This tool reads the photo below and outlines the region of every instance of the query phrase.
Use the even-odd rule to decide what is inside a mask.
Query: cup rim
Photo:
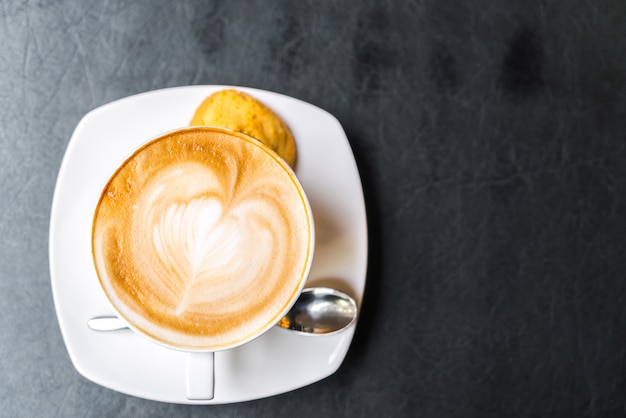
[[[315,231],[313,214],[309,200],[300,181],[297,177],[293,168],[271,148],[255,138],[244,133],[227,128],[214,126],[186,126],[178,128],[171,129],[151,137],[140,145],[134,148],[116,167],[102,187],[92,216],[91,247],[92,260],[99,285],[109,305],[115,313],[129,328],[139,335],[156,344],[173,350],[185,352],[215,352],[227,350],[243,345],[261,336],[277,324],[280,320],[293,306],[304,288],[311,270],[315,247]],[[216,132],[237,137],[261,149],[277,163],[281,166],[283,170],[290,178],[297,190],[306,215],[308,228],[308,241],[306,261],[297,287],[293,291],[288,301],[278,313],[274,315],[275,321],[269,321],[246,337],[229,344],[207,347],[194,347],[174,344],[160,339],[146,332],[131,321],[117,308],[105,287],[95,259],[94,239],[95,219],[106,189],[122,168],[135,156],[151,144],[176,134],[189,131],[205,131]]]

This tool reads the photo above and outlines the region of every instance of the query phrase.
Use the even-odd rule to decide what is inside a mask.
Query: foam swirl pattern
[[[312,256],[312,228],[308,205],[296,182],[295,178],[274,153],[246,138],[206,128],[190,128],[149,143],[127,160],[107,184],[96,211],[93,234],[93,254],[100,281],[115,309],[138,330],[168,345],[188,349],[220,349],[240,343],[277,322],[301,288]]]

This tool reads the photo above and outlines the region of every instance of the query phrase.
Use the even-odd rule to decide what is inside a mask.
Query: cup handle
[[[187,376],[186,395],[188,400],[210,400],[214,398],[214,352],[189,352],[187,356]]]

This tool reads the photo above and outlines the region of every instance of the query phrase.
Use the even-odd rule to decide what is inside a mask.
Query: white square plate
[[[266,397],[293,390],[320,380],[334,373],[342,363],[352,340],[356,324],[336,336],[306,337],[276,327],[244,346],[215,354],[215,398],[210,401],[188,401],[185,396],[185,375],[186,354],[158,346],[128,330],[109,332],[95,332],[87,328],[87,319],[113,314],[99,286],[91,255],[91,230],[92,218],[101,190],[118,165],[139,146],[163,132],[188,125],[195,110],[207,95],[230,86],[189,86],[147,92],[110,103],[91,111],[80,121],[69,143],[59,173],[52,203],[49,252],[52,288],[59,323],[70,358],[79,373],[94,382],[117,391],[139,397],[171,403],[214,404],[237,402]],[[332,115],[308,103],[272,92],[240,87],[234,87],[255,97],[273,109],[289,126],[296,140],[298,153],[296,172],[310,200],[316,226],[316,248],[311,270],[306,286],[325,285],[337,288],[351,294],[360,306],[365,284],[367,257],[367,226],[362,188],[356,164],[344,131]]]

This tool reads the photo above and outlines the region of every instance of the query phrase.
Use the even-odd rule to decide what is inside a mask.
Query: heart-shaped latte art
[[[154,250],[168,275],[163,276],[164,285],[168,288],[175,289],[178,299],[177,314],[183,313],[194,301],[194,286],[201,286],[203,281],[211,280],[218,271],[220,276],[228,275],[229,271],[235,272],[240,261],[237,256],[240,239],[239,222],[233,216],[224,216],[223,204],[215,197],[197,198],[185,203],[174,203],[162,214],[151,222],[153,225],[152,242]]]

